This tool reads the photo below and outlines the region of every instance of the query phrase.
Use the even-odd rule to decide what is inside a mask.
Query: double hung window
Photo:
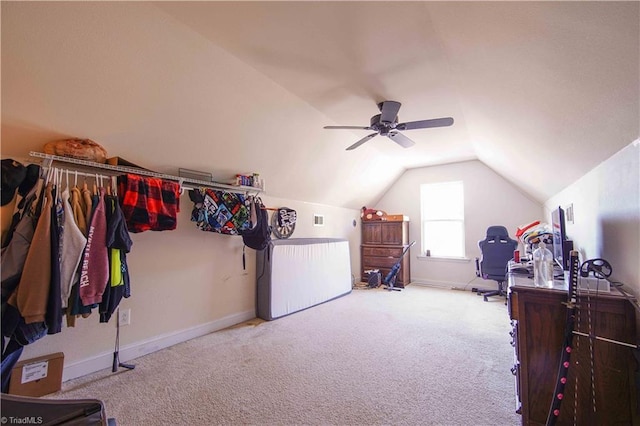
[[[422,253],[430,256],[439,257],[465,258],[464,219],[464,189],[462,180],[438,183],[424,184],[420,185],[421,203],[421,217]]]

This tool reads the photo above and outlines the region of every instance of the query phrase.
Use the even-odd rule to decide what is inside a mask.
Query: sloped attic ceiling
[[[222,181],[238,172],[258,171],[265,178],[269,195],[354,208],[374,202],[405,169],[477,158],[541,202],[550,197],[639,136],[639,2],[204,2],[2,3],[2,156],[40,149],[43,142],[65,136],[89,137],[103,144],[111,153],[160,171],[176,172],[178,167],[209,171]],[[404,132],[417,144],[406,150],[384,137],[376,137],[352,152],[344,149],[369,132],[321,129],[325,125],[368,125],[381,100],[401,101],[400,122],[450,116],[456,120],[452,127]]]

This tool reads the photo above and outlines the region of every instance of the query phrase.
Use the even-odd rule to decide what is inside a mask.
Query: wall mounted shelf
[[[29,156],[42,159],[42,168],[50,168],[54,162],[73,165],[75,168],[105,171],[108,175],[117,175],[125,173],[129,173],[144,176],[154,177],[174,181],[180,183],[181,187],[188,190],[192,189],[207,188],[224,191],[233,192],[242,192],[256,195],[260,193],[262,189],[254,187],[230,185],[217,182],[193,179],[167,174],[154,172],[149,170],[126,166],[119,166],[94,162],[85,160],[30,151]]]

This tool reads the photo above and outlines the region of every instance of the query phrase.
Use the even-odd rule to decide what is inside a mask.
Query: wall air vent
[[[313,221],[313,225],[316,226],[324,226],[324,215],[316,214],[314,214]]]

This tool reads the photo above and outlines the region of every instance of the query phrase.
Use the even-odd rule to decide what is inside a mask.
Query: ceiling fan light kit
[[[370,126],[325,126],[324,129],[372,130],[376,132],[366,136],[350,146],[345,150],[352,150],[358,147],[374,137],[378,135],[385,136],[404,148],[409,148],[416,143],[399,131],[451,126],[454,122],[453,118],[449,117],[440,118],[398,123],[398,113],[402,103],[395,101],[383,101],[378,104],[381,113],[373,116],[370,121]]]

